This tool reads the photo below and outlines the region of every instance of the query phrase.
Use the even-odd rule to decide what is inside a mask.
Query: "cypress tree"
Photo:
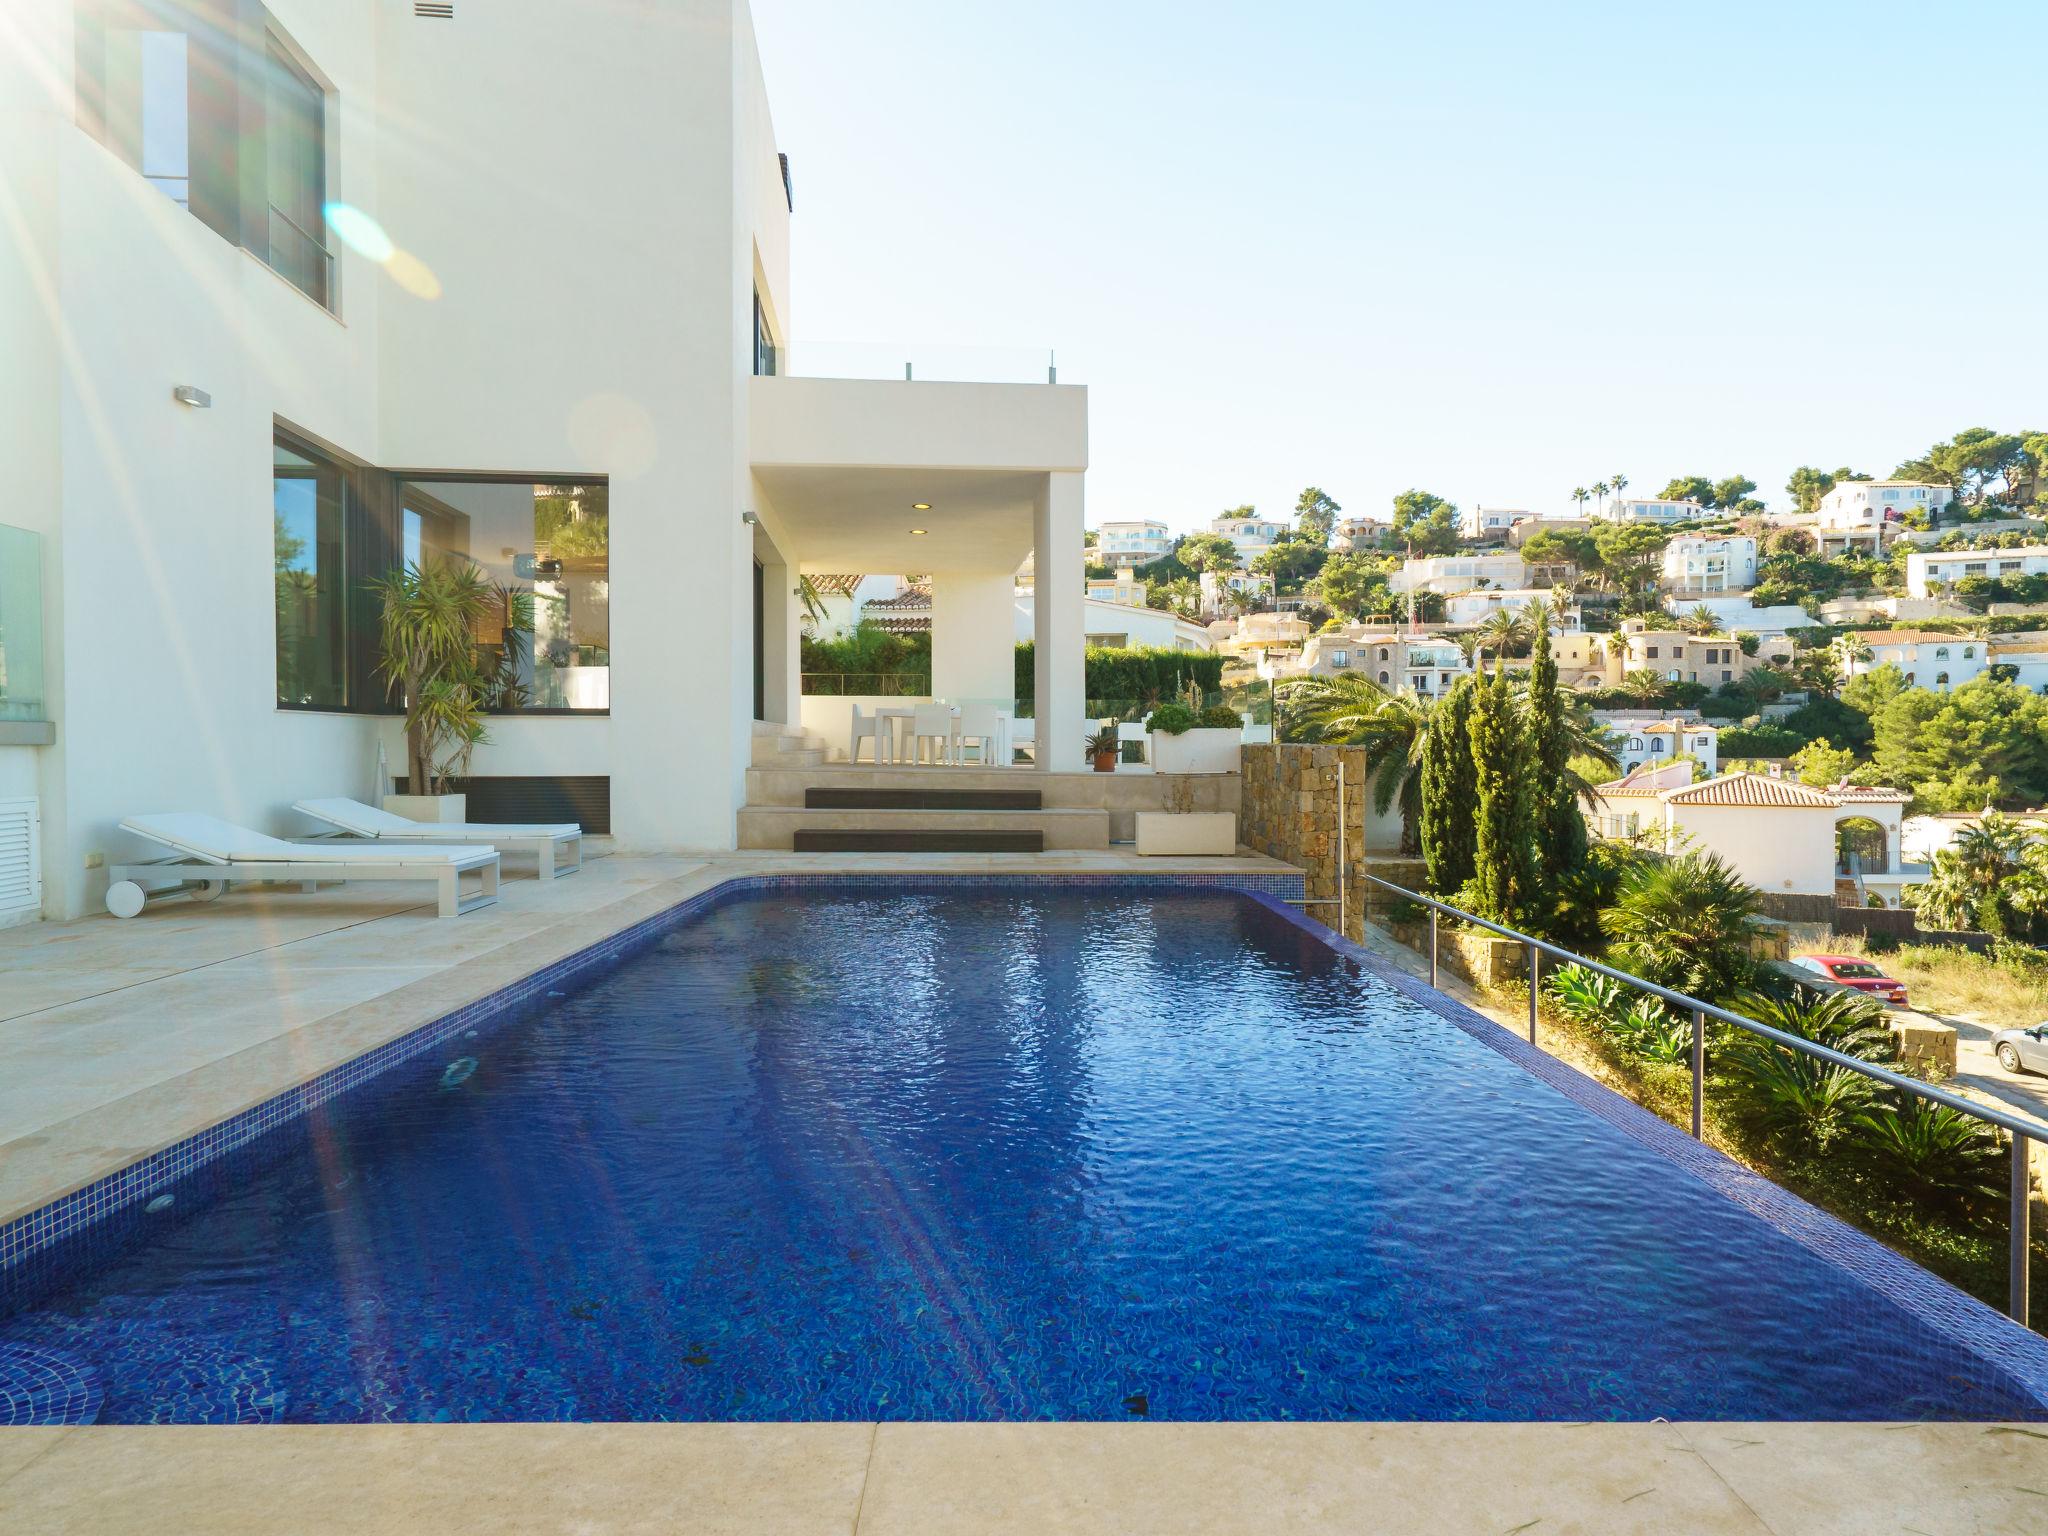
[[[1528,714],[1538,802],[1536,843],[1544,885],[1554,894],[1561,880],[1582,865],[1587,851],[1587,832],[1576,794],[1568,781],[1570,744],[1555,658],[1551,650],[1548,607],[1539,607],[1536,620],[1532,666],[1530,670]]]
[[[1502,669],[1476,688],[1469,731],[1476,785],[1476,820],[1474,892],[1479,916],[1513,927],[1525,929],[1537,907],[1538,875],[1535,845],[1537,810],[1536,789],[1525,726]]]
[[[1474,874],[1475,825],[1472,812],[1476,795],[1475,766],[1469,737],[1474,682],[1468,677],[1460,679],[1431,712],[1421,769],[1422,812],[1418,834],[1432,890],[1443,895],[1455,894]]]

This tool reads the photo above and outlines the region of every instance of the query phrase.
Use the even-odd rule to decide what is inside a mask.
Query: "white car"
[[[2027,1071],[2048,1073],[2048,1020],[2031,1027],[2020,1027],[1998,1031],[1993,1037],[1993,1045],[1999,1062],[2005,1070],[2016,1073]]]

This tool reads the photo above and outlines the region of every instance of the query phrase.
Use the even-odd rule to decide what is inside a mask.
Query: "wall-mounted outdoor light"
[[[173,398],[178,402],[194,409],[207,409],[211,407],[212,401],[210,394],[204,390],[192,385],[178,385],[173,388]]]

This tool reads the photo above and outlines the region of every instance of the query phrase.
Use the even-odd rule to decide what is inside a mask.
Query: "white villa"
[[[1526,613],[1533,604],[1541,602],[1556,609],[1556,596],[1552,589],[1523,587],[1513,588],[1488,587],[1454,594],[1447,597],[1445,603],[1445,622],[1454,626],[1476,625],[1495,612]],[[1566,604],[1562,614],[1553,613],[1553,623],[1561,623],[1564,628],[1576,628],[1580,617],[1579,605],[1574,601]]]
[[[1909,595],[1921,598],[1934,596],[1938,587],[1945,587],[1967,577],[1997,578],[2048,573],[2048,544],[2023,546],[1915,552],[1906,557],[1906,582]]]
[[[1237,569],[1222,573],[1206,570],[1201,573],[1198,581],[1201,611],[1206,618],[1226,617],[1238,610],[1225,602],[1225,593],[1238,594],[1256,603],[1269,603],[1275,592],[1274,580],[1270,574]]]
[[[1753,537],[1738,535],[1681,535],[1671,540],[1662,555],[1663,584],[1675,595],[1684,596],[1745,592],[1756,584],[1757,542]]]
[[[1176,539],[1165,523],[1151,520],[1107,521],[1099,525],[1093,553],[1098,563],[1109,565],[1142,565],[1160,558],[1171,552]]]
[[[1656,766],[1683,755],[1696,759],[1708,777],[1718,770],[1718,727],[1701,719],[1687,719],[1625,711],[1595,711],[1594,719],[1607,728],[1611,745],[1626,777],[1644,766]]]
[[[1707,515],[1705,508],[1695,501],[1646,498],[1615,498],[1596,508],[1594,518],[1614,522],[1647,522],[1663,524],[1699,519]]]
[[[1890,535],[1897,532],[1907,513],[1916,511],[1936,519],[1953,499],[1953,488],[1920,481],[1841,481],[1820,498],[1813,526],[1822,536],[1823,549],[1833,547],[1835,541],[1842,543],[1868,541],[1873,554]]]
[[[1238,553],[1240,566],[1247,565],[1250,560],[1284,537],[1290,530],[1291,524],[1253,516],[1246,517],[1223,514],[1211,520],[1209,531],[1232,541]]]
[[[1462,553],[1453,555],[1409,559],[1389,577],[1388,586],[1393,592],[1433,592],[1447,595],[1483,587],[1525,589],[1529,587],[1528,567],[1518,553]]]
[[[0,59],[0,338],[8,612],[24,607],[22,568],[38,587],[47,665],[39,717],[0,731],[0,800],[30,801],[40,830],[40,911],[64,919],[98,905],[109,865],[147,855],[119,821],[148,811],[203,811],[268,833],[298,832],[284,809],[303,797],[376,795],[378,754],[403,762],[398,724],[375,668],[376,615],[364,583],[409,561],[468,559],[535,606],[534,629],[492,632],[521,678],[520,707],[494,717],[466,781],[473,819],[576,818],[628,850],[733,849],[757,723],[799,720],[800,573],[929,572],[936,694],[1014,703],[1013,575],[1028,554],[1053,572],[1081,569],[1089,396],[1069,383],[908,382],[901,356],[877,377],[795,377],[789,258],[802,175],[779,154],[747,6],[730,0],[605,7],[509,0],[446,7],[237,0],[233,28],[198,0],[8,0]],[[1082,767],[1084,597],[1079,580],[1050,585],[1032,615],[1040,767]],[[572,95],[544,109],[528,84]]]
[[[1461,512],[1461,536],[1467,540],[1496,543],[1504,542],[1515,523],[1532,516],[1527,509],[1489,508],[1475,505]]]
[[[1857,644],[1844,652],[1843,669],[1846,676],[1855,676],[1889,664],[1904,672],[1908,684],[1946,692],[1974,680],[1991,665],[1989,642],[1963,634],[1912,630],[1857,631],[1849,637]]]
[[[1897,906],[1903,887],[1926,880],[1928,868],[1901,864],[1901,819],[1910,795],[1895,789],[1840,786],[1820,790],[1791,779],[1748,772],[1727,773],[1694,783],[1690,763],[1645,767],[1600,787],[1587,812],[1589,826],[1603,837],[1647,840],[1665,849],[1698,848],[1718,855],[1749,883],[1769,895],[1828,896],[1849,885],[1862,905],[1874,897],[1885,906]]]

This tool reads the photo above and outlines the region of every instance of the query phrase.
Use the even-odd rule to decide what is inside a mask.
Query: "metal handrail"
[[[1438,914],[1446,914],[1525,945],[1530,955],[1528,1042],[1536,1044],[1540,954],[1578,966],[1643,991],[1691,1014],[1693,1025],[1691,1135],[1703,1140],[1705,1020],[1712,1018],[1807,1055],[1846,1068],[1892,1088],[1957,1111],[2007,1131],[2012,1138],[2010,1207],[2009,1314],[2024,1325],[2028,1316],[2030,1189],[2029,1140],[2048,1142],[2048,1123],[1980,1103],[1604,964],[1559,946],[1488,920],[1361,870],[1362,879],[1430,909],[1429,975],[1432,987],[1438,984]]]

